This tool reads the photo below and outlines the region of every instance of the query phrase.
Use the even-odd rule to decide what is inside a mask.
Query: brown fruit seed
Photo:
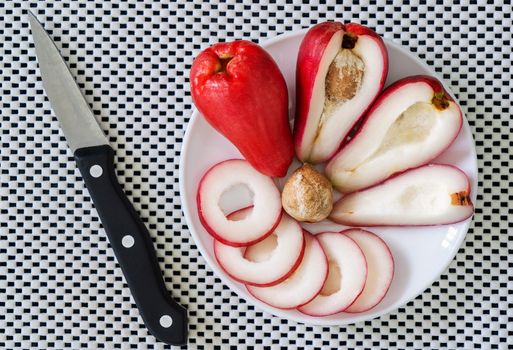
[[[285,184],[282,194],[282,206],[287,213],[298,221],[314,222],[318,222],[326,218],[331,212],[333,205],[332,185],[328,179],[308,164],[304,164],[303,166],[294,171]]]
[[[344,102],[353,98],[359,90],[363,77],[365,67],[362,60],[351,51],[345,49],[341,49],[329,67],[328,74],[327,72],[325,87],[327,100],[327,104],[334,103]]]

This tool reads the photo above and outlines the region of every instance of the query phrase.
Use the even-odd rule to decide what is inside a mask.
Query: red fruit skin
[[[206,49],[197,56],[192,65],[190,76],[192,98],[199,111],[211,125],[237,147],[244,157],[256,169],[267,176],[280,177],[285,175],[294,155],[292,137],[288,117],[288,94],[285,79],[272,57],[258,45],[248,41],[238,41],[216,44]],[[221,60],[231,59],[225,66]]]
[[[357,194],[371,189],[392,180],[401,175],[408,172],[417,170],[424,167],[436,167],[434,166],[450,167],[460,172],[465,176],[466,182],[466,190],[470,196],[471,192],[471,187],[470,182],[466,174],[462,170],[455,166],[450,164],[433,163],[431,164],[426,164],[416,167],[407,169],[403,171],[396,173],[385,179],[369,187],[344,195],[342,198],[335,202],[333,207],[335,208],[339,202],[352,196]],[[378,223],[365,223],[365,225],[357,225],[353,223],[340,220],[330,216],[328,219],[336,223],[352,227],[396,227],[415,226],[422,227],[437,226],[457,223],[465,220],[473,216],[474,212],[474,205],[475,204],[471,203],[472,211],[470,215],[466,217],[459,220],[428,225],[394,225]]]
[[[258,238],[254,240],[245,242],[234,242],[227,240],[223,237],[218,234],[208,223],[203,216],[201,202],[202,201],[201,190],[204,180],[210,172],[216,167],[225,162],[233,160],[234,159],[229,159],[216,164],[213,166],[205,173],[200,181],[197,192],[196,198],[196,202],[198,214],[201,223],[207,232],[215,239],[226,245],[237,247],[242,247],[247,246],[258,243],[266,238],[273,233],[275,229],[280,222],[283,214],[283,208],[280,212],[276,219],[276,221],[272,228],[267,232],[263,234]],[[248,206],[231,213],[227,217],[229,218],[233,215],[252,206]]]
[[[215,240],[213,243],[213,249],[215,258],[219,265],[223,270],[228,275],[234,280],[238,282],[246,285],[250,285],[258,287],[268,287],[273,286],[280,283],[284,281],[295,272],[295,271],[300,265],[302,261],[304,254],[306,245],[306,241],[303,234],[303,242],[302,247],[300,253],[297,258],[297,259],[291,269],[285,274],[279,278],[273,281],[267,283],[261,284],[246,281],[238,278],[230,274],[225,268],[222,263],[222,259],[219,258],[216,247]]]
[[[384,67],[379,85],[378,93],[373,98],[373,100],[355,121],[347,133],[341,140],[340,146],[328,159],[332,158],[336,154],[344,147],[347,137],[361,118],[364,117],[381,91],[385,83],[388,73],[388,52],[384,43],[381,37],[371,29],[362,25],[355,23],[349,23],[344,25],[338,22],[324,22],[313,27],[308,31],[303,40],[300,47],[297,60],[296,79],[297,90],[296,97],[296,113],[294,127],[294,136],[295,150],[299,159],[306,160],[305,155],[301,154],[300,149],[308,118],[315,81],[320,64],[326,48],[334,34],[341,30],[349,34],[356,36],[369,36],[376,40],[381,51],[384,63]]]

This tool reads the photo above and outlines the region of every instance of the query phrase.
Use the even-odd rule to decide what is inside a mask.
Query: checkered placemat
[[[512,59],[511,50],[512,6],[456,1],[452,5],[418,4],[388,1],[379,4],[311,5],[298,1],[290,4],[268,5],[239,1],[230,3],[147,1],[70,1],[0,1],[0,349],[83,348],[163,349],[168,346],[158,342],[145,330],[63,135],[44,94],[25,10],[31,8],[60,47],[117,155],[118,178],[151,232],[168,289],[189,310],[190,326],[189,348],[246,347],[402,348],[505,349],[513,343],[513,287],[512,178],[511,133]],[[313,327],[270,316],[241,300],[216,278],[195,247],[181,211],[178,183],[178,168],[181,144],[192,106],[189,92],[188,75],[193,56],[213,42],[243,38],[258,41],[328,19],[360,22],[413,51],[435,69],[452,88],[469,120],[476,142],[479,164],[479,189],[475,219],[463,245],[449,269],[428,290],[406,306],[385,317],[347,327]]]

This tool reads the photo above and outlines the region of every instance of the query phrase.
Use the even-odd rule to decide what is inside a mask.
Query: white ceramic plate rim
[[[306,315],[304,317],[298,316],[291,317],[287,310],[281,310],[270,306],[254,298],[247,292],[234,283],[225,272],[221,270],[209,255],[195,231],[190,224],[192,221],[192,215],[196,215],[189,209],[196,209],[195,202],[193,208],[189,208],[185,194],[185,161],[191,138],[191,131],[199,116],[199,112],[194,108],[185,134],[182,146],[179,168],[179,181],[181,204],[183,212],[191,234],[201,254],[207,263],[217,276],[243,299],[254,304],[263,310],[273,315],[290,320],[302,323],[317,325],[346,325],[373,319],[387,314],[402,307],[422,293],[434,283],[443,273],[454,259],[465,238],[471,223],[472,218],[462,222],[464,234],[459,235],[457,241],[452,245],[452,249],[448,254],[448,259],[441,269],[435,274],[435,278],[427,280],[421,287],[417,288],[420,292],[409,299],[398,305],[394,305],[376,312],[363,314],[353,314],[351,318],[345,319],[313,318]],[[386,44],[395,48],[404,54],[415,58],[417,62],[421,65],[440,81],[444,84],[445,88],[452,94],[451,90],[437,74],[415,55],[401,46],[389,40],[385,40]],[[471,136],[472,144],[472,148],[469,150],[474,161],[473,172],[471,179],[472,197],[474,205],[476,204],[477,184],[477,159],[474,141]],[[279,35],[260,44],[265,48],[278,42],[302,35],[309,29],[304,29],[299,31]],[[464,119],[463,128],[470,129],[467,119],[464,114]]]

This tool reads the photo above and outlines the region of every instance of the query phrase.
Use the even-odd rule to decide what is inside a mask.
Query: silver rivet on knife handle
[[[91,166],[89,170],[91,176],[95,178],[99,178],[103,173],[103,169],[100,165],[94,164],[96,165]]]

